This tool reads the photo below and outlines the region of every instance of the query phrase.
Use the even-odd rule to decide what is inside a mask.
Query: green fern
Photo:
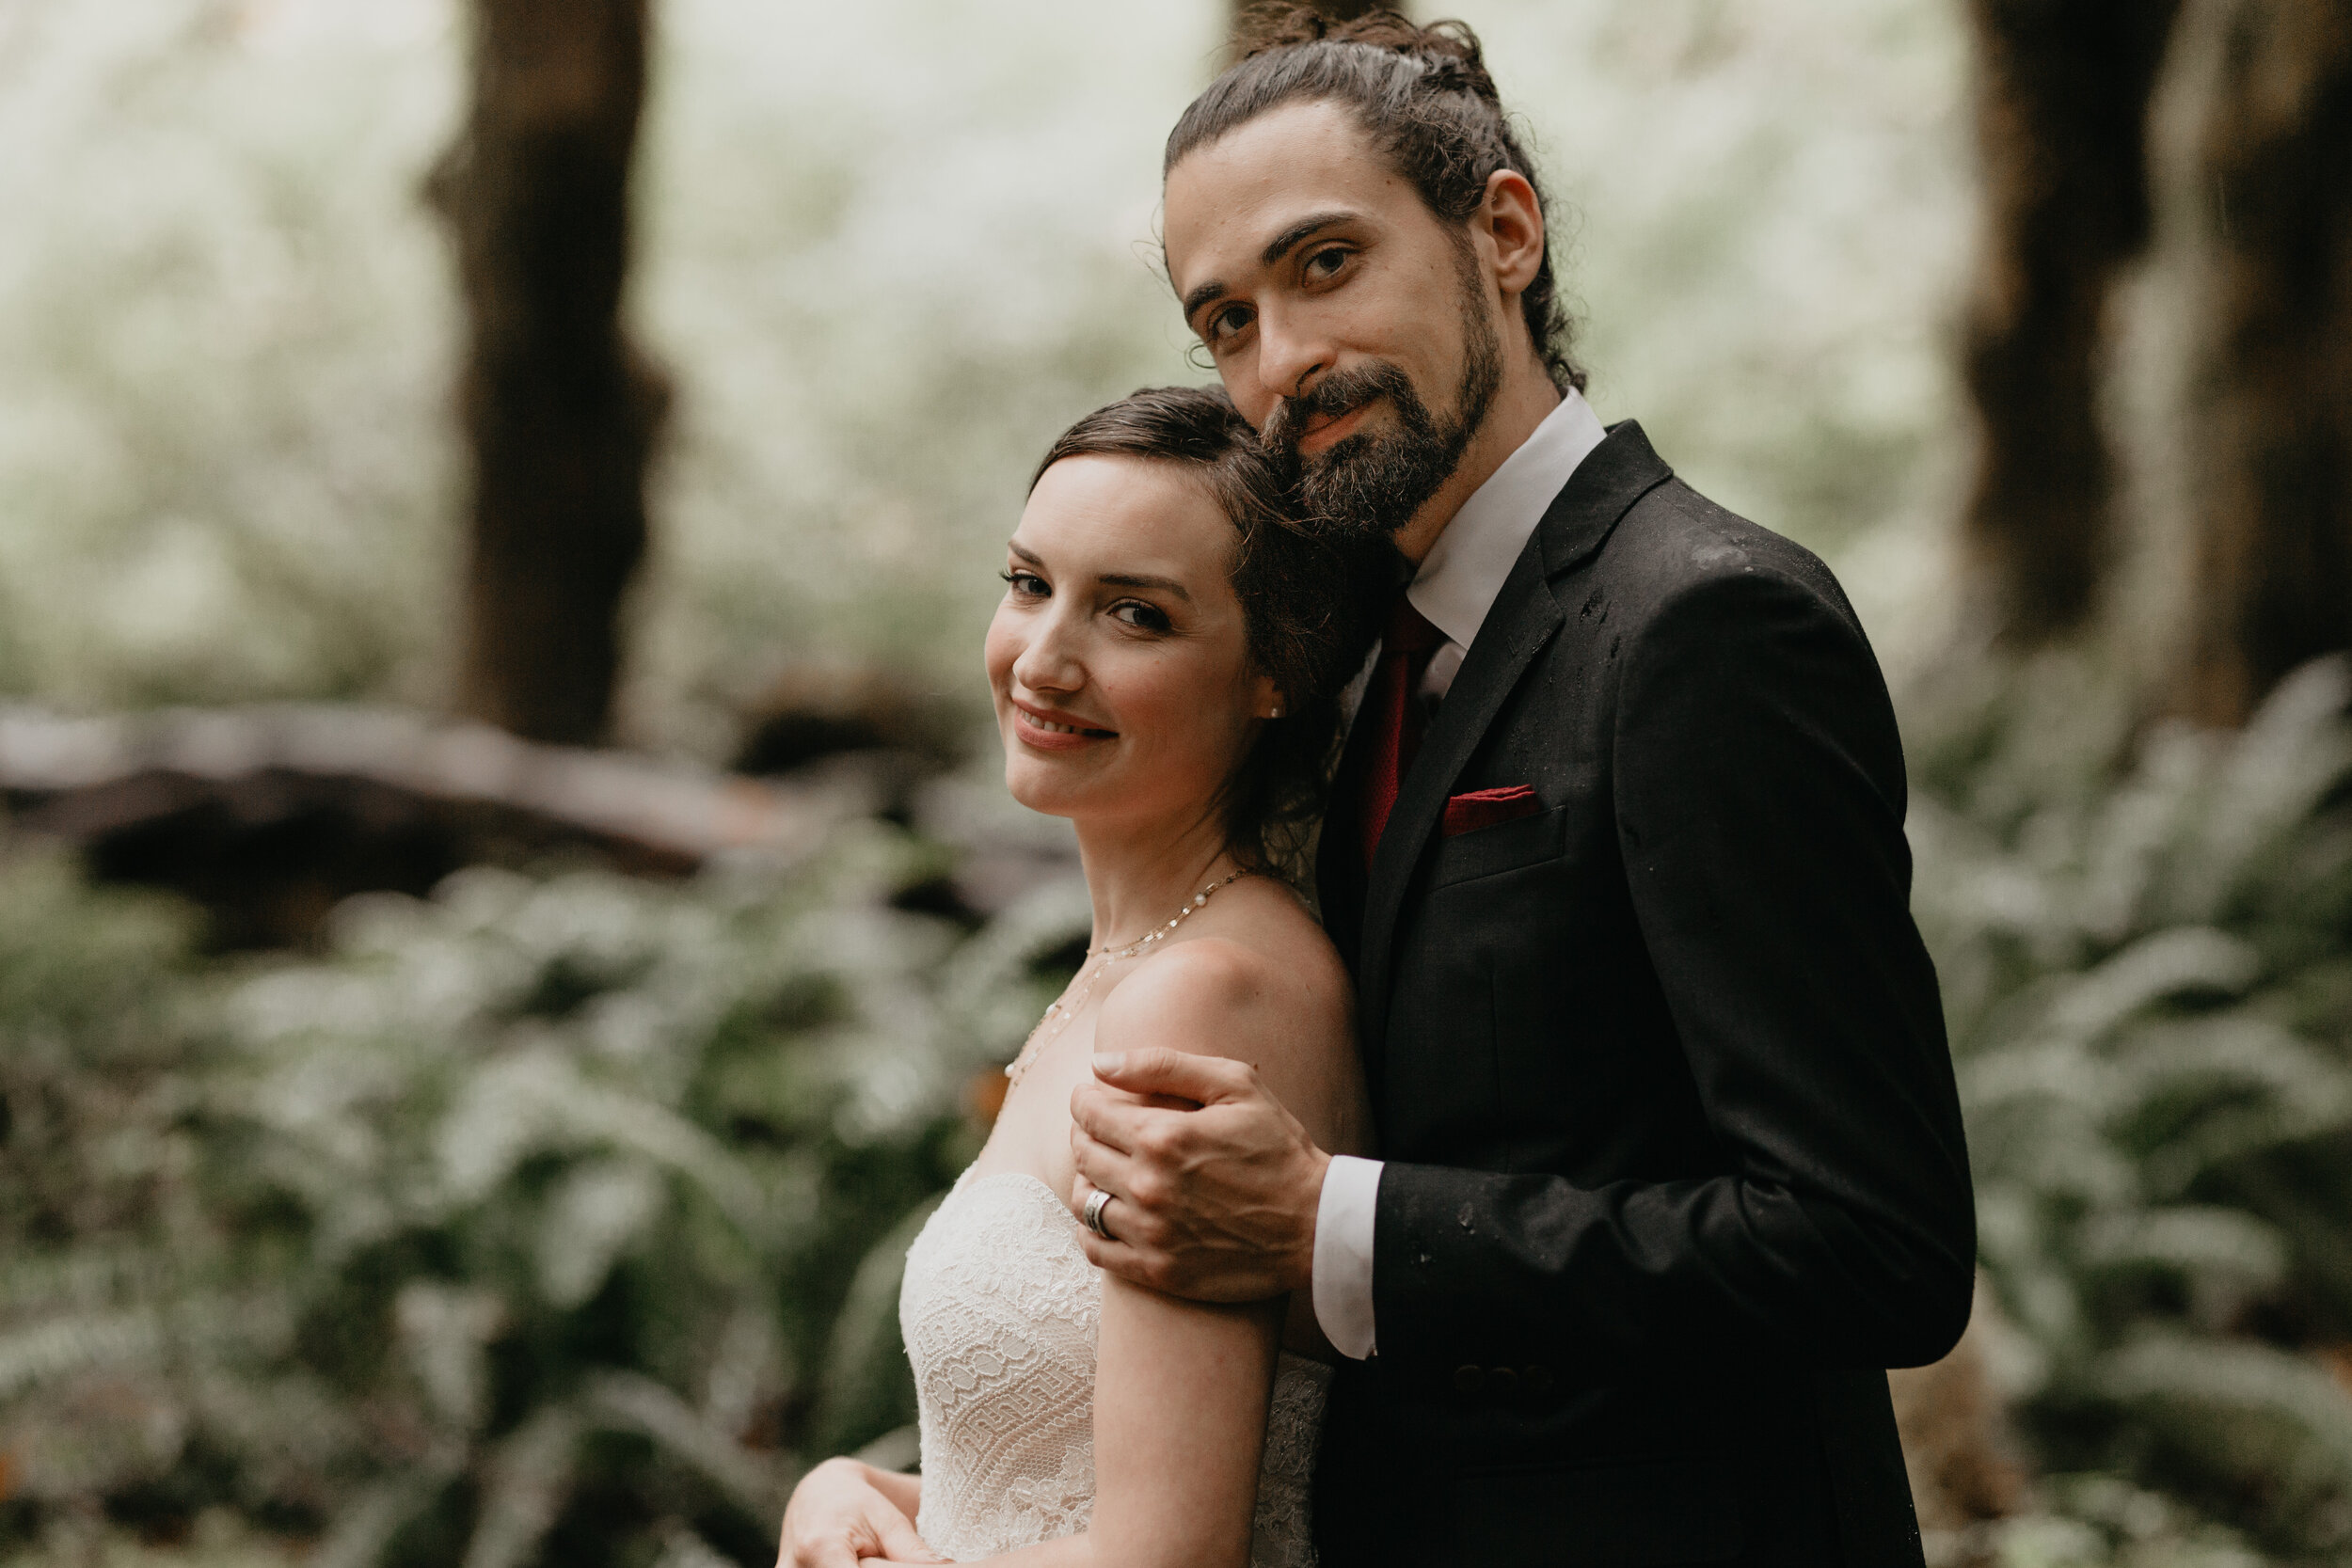
[[[1942,973],[1979,1190],[1981,1256],[2015,1343],[2009,1357],[2029,1439],[2059,1473],[2106,1472],[2123,1492],[2045,1487],[2057,1513],[2011,1529],[2003,1561],[2138,1561],[2167,1540],[2182,1562],[2262,1549],[2285,1561],[2352,1560],[2352,1400],[2318,1356],[2352,1330],[2352,989],[2344,964],[2352,925],[2352,829],[2343,803],[2352,778],[2352,672],[2333,659],[2299,671],[2237,735],[2158,728],[2117,774],[2130,716],[2092,673],[2047,663],[1920,748],[1922,796],[1914,810],[1917,911]],[[2065,1517],[2068,1500],[2128,1496],[2171,1523],[2136,1537],[2114,1522]]]
[[[809,865],[721,867],[681,889],[580,871],[539,879],[480,870],[456,876],[429,901],[364,897],[339,911],[326,957],[210,971],[189,959],[190,925],[167,905],[89,893],[55,861],[0,865],[0,1063],[12,1117],[0,1283],[0,1431],[17,1492],[0,1554],[101,1507],[124,1522],[185,1520],[219,1508],[317,1542],[310,1561],[362,1568],[412,1563],[768,1561],[780,1504],[805,1459],[865,1443],[912,1419],[912,1387],[895,1335],[896,1272],[912,1225],[971,1149],[957,1086],[1007,1048],[1009,1024],[1036,999],[1036,961],[1083,931],[1084,908],[1051,893],[977,935],[890,906],[896,890],[936,872],[936,849],[873,824],[846,831]]]

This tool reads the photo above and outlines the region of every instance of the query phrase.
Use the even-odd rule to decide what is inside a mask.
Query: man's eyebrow
[[[1198,286],[1185,296],[1183,307],[1184,319],[1189,323],[1200,309],[1225,294],[1228,287],[1220,280],[1210,280]]]
[[[1168,593],[1189,604],[1191,597],[1189,593],[1182,583],[1172,578],[1147,575],[1105,574],[1097,579],[1105,585],[1133,588],[1154,589]]]
[[[1334,210],[1308,216],[1290,226],[1266,245],[1260,255],[1261,265],[1273,266],[1297,245],[1324,229],[1356,219],[1358,214],[1344,210]]]
[[[1359,214],[1350,210],[1334,210],[1310,215],[1293,224],[1277,235],[1260,253],[1261,265],[1272,266],[1303,242],[1327,228],[1357,219]],[[1200,309],[1228,293],[1227,286],[1222,280],[1212,279],[1198,286],[1184,296],[1183,304],[1184,319],[1189,323]]]

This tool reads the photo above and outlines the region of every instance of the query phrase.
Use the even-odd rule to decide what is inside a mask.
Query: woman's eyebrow
[[[1129,588],[1154,589],[1168,593],[1189,603],[1192,598],[1187,589],[1180,582],[1172,578],[1153,576],[1127,574],[1104,574],[1097,580],[1105,585]]]
[[[1162,591],[1186,602],[1191,603],[1191,594],[1182,582],[1170,578],[1141,574],[1102,574],[1095,580],[1104,586]],[[1041,557],[1014,541],[1008,540],[1008,549],[1025,563],[1041,567],[1044,563]]]

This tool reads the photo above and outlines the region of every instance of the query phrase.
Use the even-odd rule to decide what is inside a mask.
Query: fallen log
[[[75,719],[24,707],[0,707],[0,793],[13,832],[60,841],[81,851],[97,878],[173,887],[214,911],[217,946],[246,947],[308,943],[336,901],[358,891],[423,892],[464,864],[518,863],[575,851],[636,875],[680,877],[730,851],[796,858],[815,848],[836,823],[874,809],[871,769],[818,768],[793,780],[757,780],[640,754],[528,743],[489,726],[394,710],[336,706],[268,706]]]

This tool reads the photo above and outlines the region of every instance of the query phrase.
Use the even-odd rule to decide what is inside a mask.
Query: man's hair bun
[[[1238,62],[1271,50],[1311,42],[1353,43],[1405,55],[1421,64],[1430,84],[1440,88],[1472,91],[1492,101],[1498,94],[1485,67],[1481,44],[1468,24],[1448,20],[1422,25],[1393,9],[1376,8],[1341,22],[1304,5],[1281,3],[1258,6],[1244,12],[1235,25],[1232,57]]]

